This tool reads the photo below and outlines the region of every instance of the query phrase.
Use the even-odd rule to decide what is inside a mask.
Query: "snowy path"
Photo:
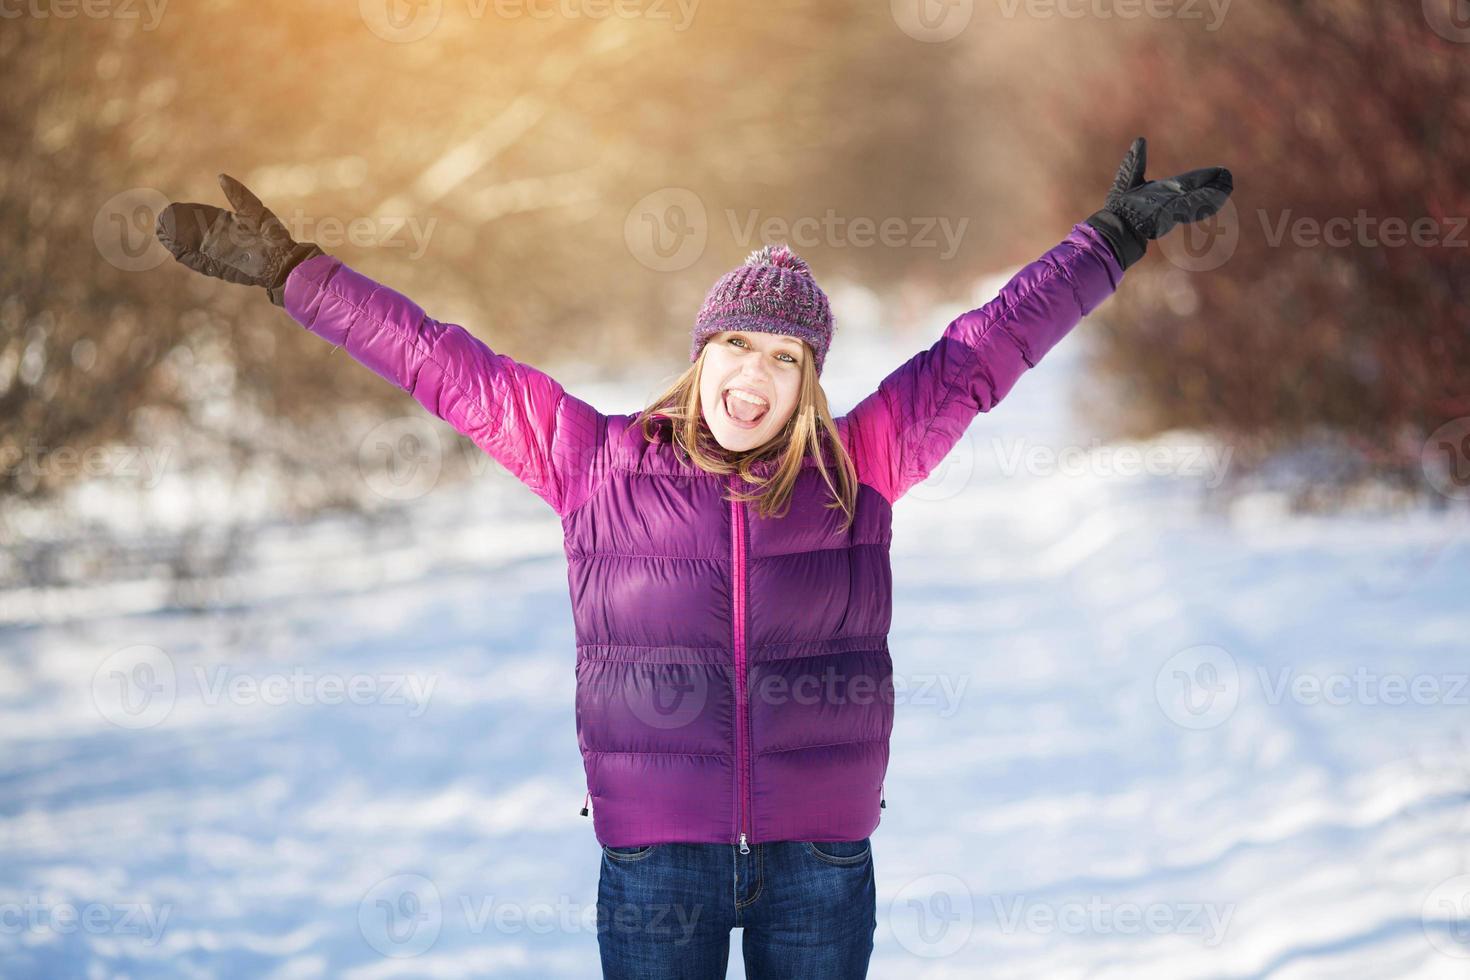
[[[1084,339],[1074,334],[1031,374],[895,512],[895,664],[900,696],[883,824],[873,836],[880,906],[872,977],[1464,977],[1469,966],[1470,846],[1466,596],[1470,582],[1470,533],[1462,520],[1284,516],[1263,496],[1214,515],[1198,505],[1207,475],[1010,472],[1016,448],[1088,446],[1092,435],[1065,411]],[[403,540],[365,544],[338,525],[261,530],[257,571],[216,614],[106,612],[0,632],[0,977],[596,977],[593,913],[599,856],[589,821],[578,816],[584,787],[573,727],[573,645],[559,527],[548,508],[496,470],[462,488],[436,490],[417,504]],[[829,391],[840,413],[958,312],[939,311],[930,335],[887,340],[855,316],[829,362]],[[606,411],[632,410],[638,390],[583,394]],[[1174,467],[1196,463],[1187,439],[1160,442]],[[154,686],[156,699],[126,700],[121,678]],[[352,704],[325,683],[366,684]],[[738,932],[732,938],[731,977],[741,977]]]

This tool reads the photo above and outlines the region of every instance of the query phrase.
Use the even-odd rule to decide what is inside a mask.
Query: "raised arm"
[[[1179,225],[1204,220],[1220,211],[1233,190],[1233,174],[1223,167],[1202,168],[1162,180],[1146,180],[1147,142],[1139,136],[1124,157],[1102,209],[1075,226],[1063,241],[1014,276],[994,300],[953,320],[935,345],[899,367],[838,423],[861,481],[875,487],[892,503],[926,477],[960,439],[977,413],[989,411],[1008,393],[1025,370],[1035,366],[1067,332],[1116,290],[1125,270],[1142,258],[1148,244]]]
[[[608,420],[541,371],[497,353],[459,326],[434,320],[408,298],[356,272],[312,243],[294,243],[283,224],[248,189],[225,174],[219,181],[235,212],[203,204],[171,204],[158,215],[157,235],[180,263],[198,272],[237,283],[264,287],[273,303],[283,307],[297,320],[406,392],[501,463],[563,516],[584,501],[596,476]]]
[[[294,319],[401,389],[475,443],[564,516],[584,500],[597,466],[597,450],[605,441],[607,419],[587,403],[567,393],[559,383],[542,371],[496,352],[460,326],[435,320],[409,299],[361,274],[325,253],[305,260],[290,273],[284,288],[284,308]]]
[[[953,320],[936,343],[896,369],[838,423],[847,432],[847,446],[861,482],[874,486],[891,504],[930,473],[960,439],[978,412],[988,412],[1010,391],[1022,373],[1033,366],[1085,316],[1116,290],[1124,272],[1103,236],[1089,224],[1079,222],[1062,242],[1017,273],[992,301]]]

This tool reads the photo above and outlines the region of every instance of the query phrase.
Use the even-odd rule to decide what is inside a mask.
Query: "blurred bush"
[[[973,146],[1007,104],[978,105],[956,84],[965,46],[921,44],[899,33],[888,11],[827,3],[704,6],[644,5],[662,16],[498,16],[492,3],[435,3],[443,18],[424,38],[396,39],[370,29],[368,3],[214,0],[166,6],[156,24],[105,17],[19,17],[0,33],[0,373],[0,460],[119,441],[149,444],[185,431],[230,454],[237,469],[274,465],[288,476],[341,467],[330,437],[332,420],[348,404],[417,413],[419,407],[270,307],[262,292],[202,278],[151,252],[153,214],[167,199],[225,203],[215,176],[226,171],[247,183],[294,231],[419,302],[432,317],[464,324],[498,350],[550,369],[606,374],[656,361],[675,373],[687,360],[687,330],[709,284],[765,240],[765,219],[965,217],[1002,206],[1014,183],[987,179],[987,161]],[[663,188],[689,188],[703,209],[709,242],[687,268],[662,272],[640,261],[624,234],[638,200]],[[933,247],[855,247],[829,234],[803,251],[824,276],[854,275],[878,289],[937,259]],[[0,495],[45,495],[69,479],[60,467],[0,466]],[[986,237],[971,234],[939,275],[959,292],[997,257]],[[292,439],[277,421],[312,436]]]
[[[1237,178],[1234,205],[1193,238],[1184,230],[1155,245],[1102,317],[1095,366],[1116,385],[1102,404],[1120,431],[1137,435],[1177,426],[1210,431],[1231,442],[1244,464],[1295,442],[1323,440],[1341,446],[1381,476],[1418,482],[1423,440],[1441,424],[1470,412],[1470,99],[1469,46],[1435,16],[1435,3],[1389,4],[1365,0],[1301,0],[1292,3],[1235,5],[1218,33],[1169,27],[1131,38],[1107,71],[1051,95],[1050,119],[1077,132],[1079,152],[1057,212],[1071,215],[1091,200],[1082,181],[1122,155],[1132,134],[1150,135],[1150,178],[1202,166],[1229,165]],[[1344,460],[1344,475],[1362,470]]]
[[[224,203],[214,176],[225,170],[248,183],[294,230],[502,351],[576,381],[624,372],[673,374],[686,362],[688,326],[709,284],[752,249],[805,221],[815,240],[794,242],[825,281],[855,278],[904,311],[968,296],[976,276],[1032,259],[1098,206],[1132,136],[1150,136],[1153,176],[1220,162],[1236,171],[1235,246],[1221,266],[1207,270],[1213,239],[1190,249],[1185,231],[1158,245],[1097,322],[1097,376],[1111,380],[1115,428],[1129,436],[1187,425],[1233,440],[1239,461],[1323,428],[1406,473],[1427,430],[1470,410],[1461,378],[1470,359],[1464,248],[1299,245],[1296,226],[1357,217],[1448,222],[1469,213],[1464,45],[1437,31],[1425,4],[1376,5],[1366,0],[1229,5],[1218,22],[1112,13],[1100,0],[1078,16],[1045,3],[978,5],[954,34],[926,44],[900,29],[898,7],[792,0],[760,6],[644,3],[644,16],[572,16],[581,7],[487,2],[365,3],[205,0],[138,17],[16,17],[0,34],[0,497],[45,496],[69,481],[75,468],[15,463],[115,443],[179,445],[174,464],[277,472],[302,489],[302,507],[350,502],[354,466],[343,419],[422,410],[272,308],[261,293],[194,276],[152,249],[152,216],[167,199]],[[688,190],[707,240],[688,261],[664,271],[629,242],[649,194]],[[440,19],[422,38],[373,27],[369,12],[415,17],[432,8]],[[852,221],[900,224],[898,243],[859,242]],[[669,208],[653,233],[673,237],[691,216]],[[951,255],[938,224],[959,235]]]

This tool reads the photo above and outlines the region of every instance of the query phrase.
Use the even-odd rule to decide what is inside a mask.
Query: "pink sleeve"
[[[1115,291],[1124,273],[1105,240],[1089,225],[1079,222],[1062,242],[1017,273],[992,301],[953,320],[936,343],[899,367],[838,423],[861,482],[876,487],[891,504],[925,478],[961,438],[977,413],[989,411],[1008,393],[1025,370],[1036,365],[1047,352],[1084,317]]]
[[[353,358],[410,394],[427,409],[473,441],[564,516],[586,499],[606,430],[606,418],[541,371],[497,353],[460,326],[435,321],[408,298],[352,270],[337,259],[328,255],[308,259],[291,272],[285,288],[284,309],[305,327],[335,345],[345,347]]]

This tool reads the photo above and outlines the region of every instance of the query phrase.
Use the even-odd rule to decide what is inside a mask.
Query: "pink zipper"
[[[750,854],[746,823],[749,806],[749,761],[746,743],[748,733],[746,677],[745,620],[745,533],[741,515],[742,503],[737,500],[731,500],[733,570],[733,608],[735,652],[737,759],[740,800],[738,806],[739,845],[741,854]],[[732,474],[730,485],[734,490],[737,477]]]

